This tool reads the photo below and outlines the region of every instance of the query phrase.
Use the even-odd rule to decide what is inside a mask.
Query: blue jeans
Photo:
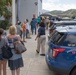
[[[22,32],[20,35],[21,39],[22,37]]]
[[[28,38],[29,31],[30,30],[26,29],[26,38]]]
[[[35,35],[36,33],[36,27],[35,27],[31,29],[32,33],[33,36],[33,34],[35,29]]]

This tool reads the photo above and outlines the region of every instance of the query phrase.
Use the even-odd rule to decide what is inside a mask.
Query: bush
[[[0,20],[0,28],[2,28],[6,30],[10,25],[8,20]]]

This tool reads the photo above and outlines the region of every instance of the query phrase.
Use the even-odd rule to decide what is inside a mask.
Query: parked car
[[[75,75],[76,75],[76,25],[73,29],[72,27],[70,28],[66,28],[68,27],[61,29],[55,29],[55,31],[53,32],[48,44],[49,48],[48,47],[48,51],[46,55],[46,62],[49,68],[55,72],[59,74]]]
[[[60,20],[65,21],[69,21],[74,19],[68,17],[64,17]]]
[[[53,22],[53,24],[49,27],[48,40],[49,40],[51,34],[56,28],[57,27],[61,26],[62,28],[66,26],[76,26],[76,21],[72,21],[74,20],[70,21],[57,21]]]

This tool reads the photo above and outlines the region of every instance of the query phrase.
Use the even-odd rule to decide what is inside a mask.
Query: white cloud
[[[58,2],[61,0],[48,0],[45,2],[44,0],[43,5],[42,9],[43,7],[43,9],[52,11],[53,10],[63,10],[64,11],[70,9],[76,9],[76,5],[74,4],[62,4]]]

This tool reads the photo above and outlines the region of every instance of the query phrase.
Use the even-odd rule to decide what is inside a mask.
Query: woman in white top
[[[30,27],[28,21],[28,19],[26,19],[26,38],[29,38],[29,36],[28,36],[30,31]]]

